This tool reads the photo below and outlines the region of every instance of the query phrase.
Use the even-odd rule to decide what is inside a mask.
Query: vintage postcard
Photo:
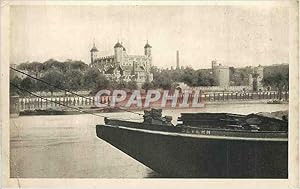
[[[72,188],[116,187],[135,188],[139,187],[230,188],[298,188],[299,84],[298,45],[298,1],[282,1],[117,1],[1,1],[1,86],[2,188],[49,187]]]

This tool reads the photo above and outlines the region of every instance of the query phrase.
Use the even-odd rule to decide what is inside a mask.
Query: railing
[[[62,96],[60,97],[42,97],[47,99],[47,100],[39,98],[27,97],[21,98],[20,96],[18,106],[20,111],[40,109],[41,110],[48,109],[52,108],[53,109],[67,108],[64,106],[86,108],[95,107],[96,98],[93,96],[88,96],[84,98],[82,97],[72,97]],[[218,93],[202,94],[198,96],[198,102],[203,103],[218,102],[222,102],[247,101],[271,100],[280,99],[288,102],[289,96],[288,92],[282,92],[281,95],[277,92],[273,91],[271,92],[260,92],[244,93],[236,92],[230,93],[226,92],[222,93]],[[102,104],[110,104],[112,100],[112,96],[103,96],[98,100]],[[190,93],[187,103],[189,104],[193,102],[194,95]],[[177,100],[177,104],[182,103],[184,96],[180,94]],[[160,106],[160,101],[152,104],[155,108]],[[124,103],[120,103],[115,106],[125,106],[126,101]],[[166,105],[171,104],[169,100]],[[142,96],[142,100],[144,103],[144,99]],[[129,107],[134,109],[136,107]]]
[[[272,100],[279,99],[283,100],[288,101],[289,97],[289,96],[288,92],[281,92],[281,96],[279,92],[271,91],[273,92],[267,91],[269,92],[261,92],[241,93],[236,92],[228,93],[220,93],[206,94],[202,95],[203,99],[205,102],[216,101],[227,101],[238,100],[242,101],[253,100]]]
[[[69,106],[70,107],[84,107],[82,108],[89,107],[93,107],[95,103],[95,97],[84,97],[86,98],[80,97],[42,97],[45,99],[29,97],[24,97],[26,98],[19,98],[19,105],[20,111],[40,109],[40,110],[52,108],[54,109],[61,108]]]

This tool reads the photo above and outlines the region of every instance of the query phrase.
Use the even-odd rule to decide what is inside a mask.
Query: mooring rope
[[[48,82],[43,80],[30,75],[31,74],[28,74],[12,67],[9,68],[12,69],[14,71],[18,72],[27,76],[33,79],[48,85],[63,91],[67,92],[76,96],[77,96],[90,100],[90,98],[88,98],[82,95],[80,95],[76,93],[66,89],[60,87],[52,84]],[[136,114],[142,116],[144,115],[141,113],[136,112],[125,109],[126,108],[118,107],[122,110],[130,113]],[[103,103],[107,105],[109,104],[105,103]],[[37,96],[36,94],[35,96]]]
[[[31,94],[31,95],[44,100],[50,102],[63,106],[68,108],[73,109],[80,112],[93,115],[99,117],[106,118],[115,119],[115,118],[102,115],[97,114],[83,110],[82,109],[70,106],[56,101],[50,100],[44,97],[37,95],[30,91],[26,89],[22,88],[18,86],[12,82],[10,82],[10,86],[11,85],[16,88],[20,90],[24,91],[30,94]],[[126,119],[121,119],[117,118],[120,120],[133,120],[135,119],[130,118]],[[137,119],[136,120],[138,120],[143,119],[141,118]]]

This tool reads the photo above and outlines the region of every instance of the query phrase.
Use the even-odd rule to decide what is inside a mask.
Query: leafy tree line
[[[183,69],[177,69],[171,70],[163,69],[165,70],[160,70],[156,67],[152,67],[151,71],[153,75],[154,80],[150,84],[145,82],[144,87],[150,88],[154,88],[171,89],[176,87],[174,83],[182,82],[192,87],[201,86],[212,86],[216,85],[216,82],[211,72],[212,71],[208,69],[206,70],[194,70],[193,68],[187,67]]]
[[[65,89],[72,91],[80,91],[85,90],[89,91],[93,94],[102,89],[118,89],[122,88],[133,89],[138,89],[137,85],[135,81],[131,81],[127,82],[123,80],[117,81],[107,79],[105,76],[96,69],[88,67],[88,65],[80,61],[72,61],[60,62],[52,59],[42,63],[35,62],[29,63],[22,63],[16,68],[20,70],[25,70],[29,72],[29,74],[55,86],[57,86],[53,87],[29,77],[22,79],[18,77],[12,77],[11,82],[15,84],[32,92],[36,92],[40,91],[47,92],[52,92],[50,93],[62,91],[56,88],[56,87]],[[13,87],[10,88],[12,94],[27,95],[26,92],[18,90]]]
[[[43,63],[38,62],[22,63],[16,67],[19,69],[28,71],[30,74],[55,86],[73,91],[80,91],[84,90],[89,91],[94,94],[101,89],[137,89],[138,87],[136,81],[131,81],[127,82],[122,79],[118,81],[109,79],[102,74],[96,69],[90,67],[82,61],[75,61],[69,60],[62,62],[52,59],[50,59]],[[193,87],[200,86],[215,86],[216,82],[210,69],[195,70],[189,67],[182,69],[177,69],[171,70],[165,69],[161,70],[156,67],[152,67],[151,70],[154,80],[151,82],[145,82],[142,87],[145,90],[161,88],[162,89],[173,89],[176,87],[176,83],[181,82]],[[264,70],[264,75],[263,84],[280,90],[284,88],[288,87],[288,65],[280,65],[278,66],[267,66]],[[21,87],[33,92],[42,91],[54,93],[60,90],[28,77],[23,78],[13,77],[10,81]],[[249,67],[243,68],[230,68],[230,79],[232,85],[246,85],[249,83],[248,76],[251,71]],[[11,88],[11,93],[22,95],[27,94],[12,87]]]
[[[137,89],[138,87],[136,81],[131,81],[127,82],[123,80],[115,81],[107,78],[97,70],[89,67],[88,65],[81,61],[75,61],[69,60],[62,62],[52,59],[50,59],[43,63],[38,62],[24,63],[18,65],[17,69],[28,71],[30,74],[55,86],[73,91],[87,90],[94,94],[101,89]],[[175,82],[182,82],[190,86],[208,86],[215,85],[215,82],[210,70],[195,70],[188,67],[184,69],[176,70],[160,70],[156,67],[152,67],[151,72],[153,75],[154,80],[151,82],[145,82],[142,87],[145,90],[161,88],[164,89],[175,89]],[[33,92],[42,91],[54,93],[60,90],[28,77],[23,79],[17,78],[11,78],[11,81],[23,88],[25,88]],[[17,92],[22,95],[22,91],[14,91],[15,89],[11,88],[12,92]]]
[[[281,91],[282,90],[287,90],[289,87],[289,65],[275,65],[273,66],[269,66],[264,68],[264,77],[262,82],[265,87],[271,87],[272,89]]]

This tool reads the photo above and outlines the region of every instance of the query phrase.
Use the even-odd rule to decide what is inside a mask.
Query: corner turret
[[[122,58],[122,54],[124,49],[123,45],[118,41],[114,46],[115,58],[116,63],[120,63]]]
[[[148,39],[147,42],[144,47],[144,54],[147,56],[151,56],[151,50],[152,46],[148,43]]]
[[[95,43],[93,43],[93,46],[91,50],[90,49],[91,57],[91,63],[92,65],[97,58],[98,54],[98,50],[95,45]]]

